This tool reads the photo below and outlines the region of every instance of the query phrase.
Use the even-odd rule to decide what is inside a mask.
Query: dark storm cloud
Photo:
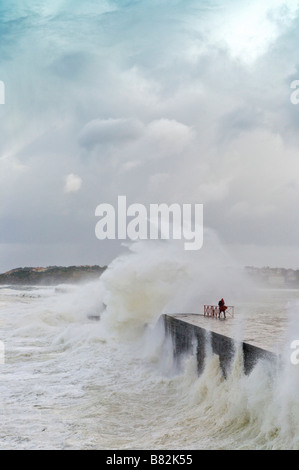
[[[107,120],[99,119],[91,121],[86,124],[79,135],[79,144],[85,147],[92,147],[98,144],[114,143],[115,144],[130,140],[134,140],[140,137],[143,131],[143,124],[137,120],[127,119],[113,119],[111,118]]]

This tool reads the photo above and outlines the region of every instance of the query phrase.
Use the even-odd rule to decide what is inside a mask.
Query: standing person
[[[219,310],[219,318],[220,318],[222,311],[225,319],[226,317],[226,316],[225,312],[227,308],[227,306],[226,306],[223,298],[218,302]]]

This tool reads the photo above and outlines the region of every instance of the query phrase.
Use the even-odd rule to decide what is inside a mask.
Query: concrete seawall
[[[190,323],[181,318],[170,315],[163,315],[163,319],[166,335],[172,339],[174,357],[178,358],[185,353],[194,353],[197,358],[198,370],[199,374],[203,370],[205,358],[208,350],[213,353],[219,356],[220,366],[223,372],[224,376],[227,376],[231,362],[238,347],[242,351],[243,366],[245,374],[249,374],[256,363],[260,360],[270,361],[272,363],[277,363],[279,358],[276,354],[251,344],[244,342],[240,342],[232,338],[207,329]]]

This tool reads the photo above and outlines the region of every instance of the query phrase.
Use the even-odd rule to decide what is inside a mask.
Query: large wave
[[[236,301],[242,296],[248,296],[251,286],[250,281],[246,279],[241,269],[223,248],[215,235],[212,231],[205,231],[205,238],[204,247],[198,251],[184,251],[182,241],[142,241],[130,244],[128,253],[115,259],[101,277],[100,286],[106,309],[103,315],[103,321],[113,329],[121,329],[122,333],[129,329],[140,329],[146,324],[154,324],[162,313],[181,313],[188,312],[203,313],[203,303],[214,303],[224,295]]]
[[[163,335],[162,328],[158,320],[163,313],[202,312],[202,305],[217,300],[220,292],[235,300],[251,296],[254,288],[241,269],[222,248],[214,233],[209,232],[206,236],[208,242],[206,248],[196,253],[184,252],[180,243],[142,242],[132,244],[128,253],[114,260],[101,277],[99,285],[105,309],[102,313],[101,323],[103,327],[117,334],[123,339],[134,338],[136,350],[140,348],[165,373],[174,372],[171,347]],[[290,310],[289,326],[286,331],[284,341],[285,346],[280,367],[266,362],[258,362],[250,374],[245,375],[241,363],[240,352],[236,351],[230,374],[224,379],[221,370],[218,357],[214,355],[207,357],[203,374],[198,375],[195,356],[190,353],[183,371],[176,371],[173,379],[181,393],[180,400],[185,401],[185,412],[197,418],[197,425],[205,427],[207,436],[217,436],[218,442],[206,440],[204,448],[239,448],[294,449],[299,447],[299,400],[297,392],[299,384],[299,368],[290,363],[290,342],[298,328],[298,305],[291,305]],[[178,420],[186,421],[186,416],[178,414]],[[242,324],[237,328],[242,335]],[[199,438],[203,444],[203,436],[201,432]]]

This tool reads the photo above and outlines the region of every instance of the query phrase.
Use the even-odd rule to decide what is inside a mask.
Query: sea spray
[[[6,362],[3,366],[0,385],[1,409],[1,423],[0,444],[3,449],[14,448],[35,449],[39,448],[148,449],[298,449],[298,367],[290,363],[291,341],[297,338],[297,304],[291,305],[287,321],[284,310],[286,298],[299,296],[299,292],[263,292],[267,298],[260,308],[259,300],[240,270],[225,253],[211,233],[205,237],[206,244],[196,255],[180,251],[180,246],[173,243],[133,244],[125,255],[115,260],[98,280],[89,284],[41,290],[29,289],[24,298],[23,291],[15,291],[14,296],[4,294],[1,313],[1,337],[5,342]],[[241,342],[244,330],[242,320],[250,321],[252,338],[259,334],[262,338],[271,340],[286,327],[286,332],[282,338],[285,352],[282,368],[272,367],[265,361],[259,361],[248,376],[243,373],[240,351],[238,347],[225,378],[219,360],[210,347],[208,333],[206,340],[206,358],[203,370],[199,373],[197,366],[196,347],[183,357],[179,368],[173,356],[172,343],[165,335],[161,318],[162,313],[190,312],[202,313],[202,305],[219,296],[219,292],[238,306],[234,315],[242,322],[236,325],[237,337]],[[90,314],[99,313],[100,321],[90,320]],[[222,328],[230,323],[214,321]]]
[[[127,312],[128,322],[115,322],[117,314],[109,325],[105,320],[110,306],[104,305],[109,286],[100,279],[93,284],[68,287],[65,292],[56,292],[53,288],[40,291],[40,297],[33,296],[35,289],[28,290],[29,297],[22,297],[23,291],[14,290],[14,296],[4,296],[1,306],[1,337],[5,342],[6,361],[1,370],[0,396],[1,400],[1,423],[0,444],[2,449],[59,449],[63,448],[98,449],[247,449],[298,448],[298,421],[297,376],[289,373],[298,370],[290,361],[290,342],[297,337],[296,322],[298,309],[290,307],[294,322],[288,328],[284,318],[285,299],[298,298],[298,291],[267,293],[262,309],[268,309],[271,315],[261,316],[260,305],[250,298],[248,311],[256,333],[262,328],[264,336],[274,336],[287,326],[287,333],[283,337],[286,368],[279,370],[260,360],[248,376],[244,375],[235,355],[227,378],[223,376],[218,357],[212,354],[207,358],[204,370],[198,375],[196,356],[192,350],[190,355],[184,357],[180,369],[176,368],[173,360],[171,344],[164,336],[160,312],[155,312],[145,321],[141,314],[139,328],[134,328],[134,318]],[[186,299],[185,309],[200,305],[205,288],[214,285],[203,276],[209,269],[208,258],[194,259],[194,273],[199,273],[192,290],[194,297]],[[95,322],[87,318],[96,305],[103,309],[100,321]],[[119,297],[117,305],[123,305],[122,291],[112,290]],[[176,298],[184,307],[184,296]],[[242,288],[242,284],[233,283],[234,288]],[[219,327],[230,322],[219,322]],[[245,300],[241,307],[248,308]],[[236,276],[231,275],[228,280],[234,280]],[[165,248],[164,257],[170,253]]]
[[[244,374],[241,348],[237,348],[227,377],[223,375],[218,356],[212,353],[210,349],[206,348],[207,354],[204,368],[201,374],[197,373],[194,365],[197,359],[194,355],[184,359],[185,369],[181,373],[179,386],[183,397],[186,402],[190,401],[200,426],[205,426],[207,435],[213,436],[218,442],[214,441],[205,444],[205,448],[274,449],[299,449],[299,399],[298,395],[299,379],[299,368],[291,364],[290,358],[287,354],[275,363],[264,360],[259,360],[249,375]],[[294,316],[291,322],[294,327]],[[210,338],[207,334],[207,343]]]
[[[139,331],[147,324],[154,324],[163,313],[188,312],[202,313],[204,303],[214,303],[225,294],[229,299],[236,300],[248,296],[248,291],[251,284],[241,269],[228,255],[223,249],[215,234],[211,231],[205,231],[205,247],[194,253],[183,250],[181,241],[142,241],[131,244],[127,253],[115,259],[102,275],[100,280],[104,303],[106,308],[102,318],[103,324],[115,331],[119,331],[122,335],[134,330]]]
[[[171,419],[173,430],[184,429],[187,437],[192,430],[192,446],[208,448],[253,448],[257,449],[288,448],[298,448],[298,400],[296,394],[298,387],[297,369],[290,365],[290,349],[286,355],[282,367],[278,369],[266,361],[259,361],[248,376],[244,374],[241,350],[237,347],[228,374],[224,378],[218,356],[212,353],[207,333],[205,366],[202,373],[198,374],[196,356],[194,350],[182,358],[181,367],[174,361],[171,341],[164,334],[161,322],[161,314],[194,311],[199,313],[204,301],[211,302],[211,298],[218,298],[218,293],[229,295],[245,305],[249,298],[249,304],[239,312],[239,321],[235,323],[235,333],[238,340],[242,342],[245,322],[253,320],[252,331],[260,327],[258,317],[252,316],[255,291],[246,276],[240,275],[240,270],[217,244],[214,251],[211,246],[195,255],[181,251],[178,243],[163,242],[147,243],[139,242],[131,245],[128,253],[114,260],[97,283],[100,294],[100,301],[105,307],[101,314],[99,330],[109,332],[111,341],[116,341],[123,355],[138,358],[146,369],[157,375],[158,384],[166,380],[165,385],[177,397],[176,418]],[[168,446],[175,434],[170,432],[158,441],[160,446]],[[204,427],[205,433],[210,439],[205,439],[199,427]],[[188,443],[188,438],[184,441],[177,441],[177,446]],[[294,333],[295,318],[289,330]],[[212,233],[210,240],[213,246],[215,239]]]
[[[288,323],[285,331],[284,346],[281,351],[281,367],[276,370],[273,402],[275,406],[275,412],[276,424],[279,431],[280,438],[284,440],[286,446],[293,448],[299,448],[299,396],[298,392],[299,388],[299,364],[293,364],[291,356],[291,344],[294,339],[299,339],[299,302],[293,302],[288,304]]]

